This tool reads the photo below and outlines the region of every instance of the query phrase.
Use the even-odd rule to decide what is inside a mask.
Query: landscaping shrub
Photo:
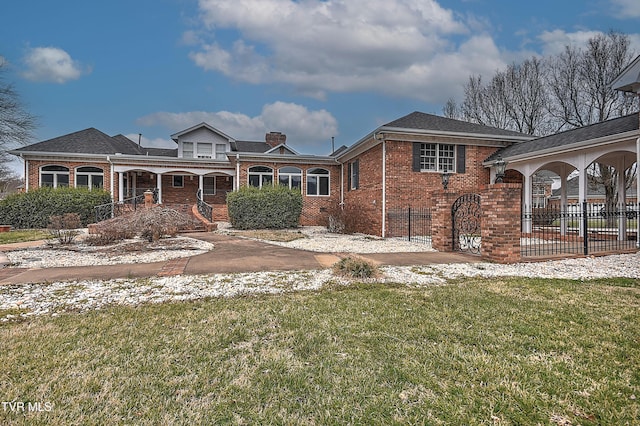
[[[362,259],[347,257],[342,259],[333,266],[334,273],[348,277],[359,279],[364,279],[376,277],[378,274],[378,268],[374,265]]]
[[[360,219],[360,214],[353,206],[347,205],[342,206],[340,205],[336,205],[329,210],[326,225],[329,232],[343,234],[352,234],[358,232],[358,227]]]
[[[111,197],[108,191],[94,189],[90,190],[79,188],[42,188],[24,193],[11,195],[0,201],[0,224],[12,226],[16,229],[45,229],[49,224],[49,219],[53,216],[59,216],[68,213],[77,213],[83,227],[95,221],[94,206],[111,202]]]
[[[57,239],[60,244],[71,244],[79,233],[78,228],[81,228],[81,223],[80,216],[76,213],[66,213],[62,215],[52,216],[49,221],[48,229],[51,234]]]
[[[126,215],[121,216],[101,222],[95,225],[94,230],[95,234],[86,241],[90,244],[101,245],[112,244],[112,243],[137,236],[147,239],[149,241],[156,241],[165,236],[175,236],[178,232],[186,230],[193,229],[197,226],[197,221],[190,216],[172,209],[157,207],[149,209],[141,209]]]
[[[302,195],[300,191],[283,186],[270,186],[261,188],[249,187],[243,187],[238,191],[227,194],[227,204],[230,221],[233,227],[237,229],[280,229],[298,227],[302,210]]]

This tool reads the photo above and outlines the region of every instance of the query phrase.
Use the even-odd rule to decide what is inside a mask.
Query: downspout
[[[236,154],[236,181],[234,186],[236,191],[239,190],[240,186],[240,159],[239,154]]]
[[[344,164],[345,163],[341,162],[341,173],[340,178],[341,176],[340,183],[340,205],[342,209],[344,206]]]
[[[24,170],[25,182],[25,186],[24,191],[27,192],[28,192],[29,188],[29,181],[28,164],[28,160],[24,159],[22,152],[20,155],[21,160],[22,158],[24,162]]]
[[[383,136],[382,143],[382,234],[382,238],[386,238],[386,141]]]

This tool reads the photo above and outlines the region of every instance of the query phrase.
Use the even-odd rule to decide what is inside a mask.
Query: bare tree
[[[536,58],[525,60],[522,64],[510,64],[505,71],[498,71],[487,84],[483,84],[481,76],[471,76],[464,88],[465,97],[462,107],[462,113],[464,118],[471,121],[495,127],[517,131],[528,134],[539,134],[544,125],[548,100],[544,82],[544,71],[542,62]]]
[[[10,187],[14,187],[18,178],[15,173],[9,166],[11,160],[10,155],[5,152],[9,149],[26,144],[30,141],[33,135],[32,133],[35,128],[35,117],[30,114],[25,108],[22,103],[19,95],[11,84],[6,83],[3,77],[6,65],[1,55],[0,58],[0,185],[5,190]]]
[[[567,46],[562,53],[541,59],[531,58],[519,65],[513,64],[502,70],[497,71],[488,84],[483,84],[482,76],[471,76],[464,88],[464,99],[461,110],[464,118],[470,121],[534,135],[542,136],[603,121],[632,113],[639,108],[638,98],[614,91],[609,85],[635,56],[630,47],[630,38],[624,34],[611,32],[592,37],[584,48]],[[604,187],[607,205],[611,208],[617,203],[617,176],[620,171],[606,165],[598,163],[591,166],[589,170],[590,178]],[[626,170],[627,187],[634,178],[637,167]]]

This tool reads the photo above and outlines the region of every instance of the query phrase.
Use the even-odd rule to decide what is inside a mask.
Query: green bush
[[[47,228],[50,218],[68,213],[75,213],[79,215],[82,226],[95,222],[94,206],[112,202],[109,192],[103,190],[75,188],[42,188],[24,193],[11,195],[0,201],[0,224],[12,226],[16,229],[42,229]]]
[[[302,210],[302,195],[300,191],[283,186],[270,186],[259,189],[254,187],[242,187],[239,191],[228,193],[227,198],[227,204],[230,221],[233,227],[237,229],[280,229],[298,227]]]

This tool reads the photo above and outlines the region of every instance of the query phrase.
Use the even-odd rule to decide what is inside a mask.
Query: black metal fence
[[[105,220],[113,218],[132,211],[136,211],[139,207],[144,205],[144,193],[126,199],[121,202],[114,202],[101,205],[94,207],[95,213],[95,219],[96,223]],[[158,188],[152,190],[153,194],[153,203],[157,205],[158,199]]]
[[[589,204],[584,202],[579,204],[539,209],[530,209],[525,206],[522,221],[521,255],[525,257],[548,256],[568,254],[586,255],[607,252],[618,252],[636,249],[640,205],[636,204],[623,204],[612,206],[600,204]]]
[[[405,208],[390,209],[387,213],[387,225],[386,236],[392,238],[402,238],[410,241],[424,243],[431,243],[431,226],[432,220],[431,213],[431,209],[427,207],[423,207],[417,208],[409,207]]]

